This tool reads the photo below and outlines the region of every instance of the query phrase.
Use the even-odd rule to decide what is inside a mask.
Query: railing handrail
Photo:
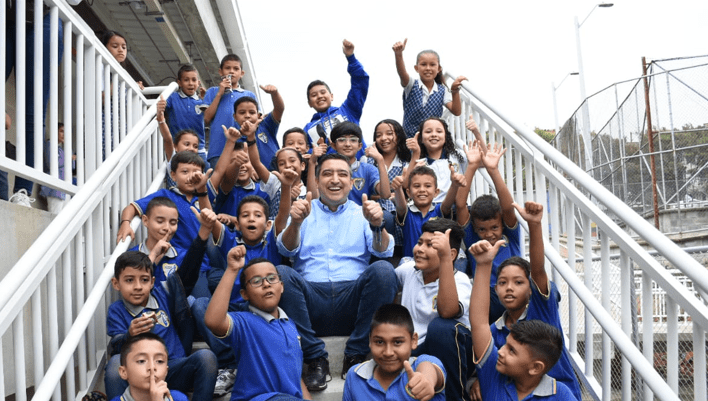
[[[577,183],[587,190],[609,210],[618,216],[622,216],[623,220],[650,245],[693,280],[694,285],[701,289],[704,293],[708,293],[708,277],[705,273],[705,268],[691,257],[672,241],[667,238],[659,231],[574,163],[563,155],[539,136],[514,121],[485,101],[473,91],[470,84],[464,81],[463,88],[499,117],[514,130],[516,134],[542,152],[544,156],[554,163]],[[612,233],[621,234],[614,229],[616,225],[607,215],[593,204],[589,211],[595,217],[598,224],[602,224],[604,229]],[[567,180],[559,176],[558,170],[545,168],[548,177],[562,178],[554,184],[559,184]],[[451,78],[456,76],[447,70],[446,75]],[[568,189],[578,189],[572,186],[564,186]],[[703,314],[704,318],[708,320],[708,315]],[[634,256],[640,256],[639,252]]]
[[[131,160],[128,156],[135,154],[143,142],[153,134],[157,125],[154,121],[157,105],[153,105],[137,122],[129,135],[135,135],[134,140],[124,140],[87,181],[76,195],[45,229],[0,283],[0,333],[4,333],[42,280],[65,247],[65,242],[69,241],[85,222],[103,196],[110,188],[111,177],[115,180]],[[173,82],[162,92],[165,97],[175,91],[177,84]]]

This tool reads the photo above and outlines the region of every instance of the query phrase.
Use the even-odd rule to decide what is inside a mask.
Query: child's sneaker
[[[235,380],[235,369],[219,369],[215,387],[214,390],[214,395],[219,396],[219,397],[225,395],[231,391],[233,387]]]
[[[35,202],[35,199],[30,197],[29,196],[26,189],[21,189],[10,197],[9,202],[23,206],[27,207],[31,207],[31,203]]]

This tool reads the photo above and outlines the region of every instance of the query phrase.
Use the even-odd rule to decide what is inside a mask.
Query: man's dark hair
[[[144,212],[145,215],[149,216],[155,207],[164,206],[177,210],[177,206],[172,200],[167,197],[162,196],[158,196],[150,200]]]
[[[560,357],[563,349],[563,344],[561,332],[555,327],[540,320],[520,320],[510,328],[510,335],[519,343],[528,347],[531,352],[533,358],[540,360],[546,364],[544,374],[548,372],[556,363]]]
[[[249,260],[241,270],[239,275],[240,289],[245,291],[247,283],[245,279],[246,276],[245,273],[248,268],[256,264],[262,263],[266,263],[272,265],[275,269],[277,273],[277,269],[275,266],[270,260],[265,258],[260,257],[253,259]]]
[[[341,160],[345,162],[349,168],[349,172],[351,177],[351,167],[348,158],[338,153],[327,153],[319,158],[318,161],[315,172],[316,177],[320,177],[321,167],[325,161],[332,160]]]
[[[145,254],[139,251],[127,251],[117,257],[114,267],[114,279],[119,280],[122,273],[126,268],[130,267],[139,270],[144,270],[154,276],[153,264],[149,257]]]
[[[168,354],[166,345],[164,339],[158,335],[152,332],[145,332],[133,336],[129,336],[121,348],[120,359],[120,366],[126,366],[128,354],[132,351],[133,345],[141,341],[148,340],[157,341],[162,344],[165,350],[165,355],[167,358]]]
[[[502,211],[499,200],[493,195],[485,194],[487,195],[482,195],[476,198],[474,202],[472,203],[470,213],[472,220],[477,219],[481,221],[486,221],[494,219],[501,215]]]
[[[330,134],[330,139],[333,144],[338,138],[348,136],[354,136],[358,138],[361,143],[362,141],[363,135],[360,127],[356,124],[350,121],[345,121],[335,126],[332,130]]]
[[[180,67],[177,74],[178,81],[182,79],[182,74],[186,72],[197,71],[196,67],[192,64],[187,63],[180,66]]]
[[[422,233],[426,232],[431,233],[439,232],[444,233],[449,229],[451,230],[450,235],[450,240],[449,240],[451,249],[455,249],[459,252],[462,239],[464,236],[464,231],[458,223],[452,220],[443,218],[434,218],[424,223],[422,227]]]
[[[238,106],[242,104],[243,103],[248,102],[252,103],[256,106],[256,110],[258,110],[258,105],[257,101],[253,98],[249,96],[242,96],[235,101],[233,109],[234,113],[236,113]]]
[[[308,85],[307,90],[307,97],[309,101],[309,93],[312,88],[316,86],[321,85],[325,86],[328,92],[329,91],[331,93],[330,87],[323,81],[319,80],[314,80]]]
[[[377,327],[382,324],[389,324],[405,328],[411,336],[414,334],[414,327],[412,318],[407,308],[398,304],[384,304],[378,308],[373,317],[370,327],[370,334]]]
[[[205,167],[205,163],[199,154],[191,151],[182,151],[176,153],[172,158],[170,163],[170,167],[172,172],[176,172],[177,168],[182,163],[190,164],[198,166],[203,170]]]
[[[417,166],[409,173],[408,182],[408,188],[412,187],[411,186],[413,176],[419,176],[419,175],[423,176],[425,175],[433,177],[435,185],[435,188],[437,188],[437,177],[434,170],[427,166]]]
[[[222,58],[220,65],[220,69],[223,69],[225,63],[229,61],[234,61],[239,62],[239,63],[242,69],[243,68],[243,64],[241,59],[238,55],[234,54],[228,54]]]

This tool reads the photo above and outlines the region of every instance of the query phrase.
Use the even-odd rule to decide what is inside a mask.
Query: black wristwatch
[[[248,140],[246,141],[247,145],[247,146],[251,146],[256,144],[256,140],[255,139],[253,140]]]

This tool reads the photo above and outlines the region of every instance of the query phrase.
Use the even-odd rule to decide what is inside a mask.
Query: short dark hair
[[[147,255],[139,251],[126,251],[117,257],[114,267],[114,278],[119,280],[122,272],[129,267],[139,270],[143,270],[151,274],[151,276],[154,275],[153,268],[153,263]]]
[[[327,153],[319,158],[317,164],[315,171],[315,174],[318,179],[321,171],[321,167],[325,161],[332,160],[341,160],[345,162],[349,168],[349,172],[351,176],[351,166],[349,162],[348,158],[338,153]]]
[[[544,374],[548,372],[556,363],[560,357],[563,349],[563,344],[562,335],[559,329],[551,325],[540,320],[521,320],[511,326],[509,335],[513,337],[519,343],[528,347],[533,357],[539,359],[545,363],[545,369]]]
[[[218,68],[222,69],[223,68],[225,63],[229,61],[235,61],[239,63],[242,69],[242,64],[243,64],[241,59],[238,55],[234,54],[228,54],[222,58],[220,63],[220,67]]]
[[[180,163],[190,164],[198,166],[203,170],[205,167],[205,163],[199,154],[191,151],[182,151],[176,153],[172,158],[170,163],[170,167],[172,172],[176,172],[176,171]]]
[[[240,289],[245,291],[247,283],[245,279],[245,273],[248,268],[256,264],[263,263],[267,263],[273,266],[277,273],[277,267],[268,259],[261,257],[249,260],[241,270],[239,276]]]
[[[415,331],[412,318],[407,308],[401,305],[392,303],[390,304],[385,304],[379,307],[373,316],[370,328],[370,335],[376,327],[382,324],[389,324],[405,328],[412,337]]]
[[[435,218],[429,220],[422,225],[422,233],[432,233],[439,232],[444,233],[449,229],[451,230],[450,235],[450,247],[459,251],[462,240],[464,236],[464,231],[458,223],[452,220],[444,218]]]
[[[346,121],[336,125],[332,130],[330,134],[330,139],[333,144],[338,138],[348,136],[356,136],[361,143],[363,137],[362,130],[357,124],[350,121]]]
[[[502,270],[507,266],[514,265],[518,266],[524,270],[525,275],[527,278],[530,277],[531,267],[530,262],[523,258],[518,256],[512,256],[501,263],[497,268],[496,273],[498,277]]]
[[[268,217],[270,213],[268,203],[261,197],[257,195],[249,195],[243,198],[242,198],[237,207],[237,215],[236,213],[237,220],[242,208],[245,204],[250,203],[257,203],[263,207],[266,218]]]
[[[178,132],[175,136],[174,143],[175,146],[179,143],[183,136],[188,135],[192,135],[198,139],[199,141],[199,137],[196,131],[190,128],[186,128],[188,129],[183,129],[179,131]]]
[[[321,85],[325,86],[328,92],[329,91],[331,94],[331,90],[330,88],[324,81],[320,80],[315,80],[311,82],[310,82],[307,87],[307,97],[309,101],[309,93],[312,88],[316,86]]]
[[[249,96],[243,96],[239,98],[234,102],[233,110],[235,114],[236,113],[238,106],[242,104],[243,103],[248,102],[252,103],[256,106],[256,110],[258,110],[258,105],[257,101],[253,98]]]
[[[406,145],[406,141],[407,137],[403,128],[399,122],[395,120],[391,119],[385,119],[376,124],[374,131],[374,141],[379,152],[379,153],[383,154],[382,150],[376,142],[376,131],[380,125],[384,124],[390,126],[394,132],[396,136],[396,153],[400,160],[406,162],[410,162],[411,157],[411,153]]]
[[[419,175],[423,176],[424,175],[430,176],[434,178],[435,187],[437,188],[437,177],[434,170],[427,166],[417,166],[409,173],[408,182],[408,188],[410,188],[413,177]]]
[[[177,210],[178,210],[176,204],[172,200],[167,197],[162,196],[158,196],[150,200],[144,212],[144,214],[149,216],[155,207],[164,206]]]
[[[477,197],[471,206],[470,214],[472,219],[477,219],[481,221],[486,221],[494,219],[503,214],[499,200],[495,196],[488,194]]]
[[[182,79],[182,74],[186,72],[197,71],[196,67],[192,64],[188,63],[180,66],[180,67],[177,74],[177,79],[180,80]]]
[[[59,129],[60,128],[64,127],[64,123],[63,122],[59,122],[57,125]]]
[[[285,146],[286,139],[290,134],[294,133],[298,133],[303,135],[307,146],[310,147],[310,142],[308,134],[301,128],[297,127],[294,127],[287,130],[283,133],[282,142],[282,146]]]
[[[162,344],[165,349],[166,357],[168,353],[164,339],[158,335],[152,332],[145,332],[132,336],[128,336],[124,344],[122,345],[120,355],[120,366],[126,366],[128,354],[131,352],[134,345],[135,344],[141,341],[149,340],[153,341],[157,341]]]

